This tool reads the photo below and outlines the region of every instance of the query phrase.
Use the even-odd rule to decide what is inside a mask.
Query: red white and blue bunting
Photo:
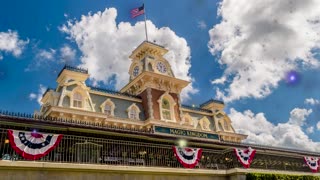
[[[198,163],[201,157],[202,153],[202,149],[200,148],[193,148],[173,146],[173,150],[175,155],[180,163],[186,168],[194,168]]]
[[[236,155],[241,164],[246,168],[249,168],[252,161],[255,155],[256,151],[257,150],[255,150],[250,147],[246,148],[248,149],[243,149],[243,150],[235,148],[234,149]]]
[[[26,159],[31,160],[35,160],[45,156],[51,151],[58,145],[62,138],[62,135],[52,134],[46,134],[34,132],[29,132],[13,130],[8,130],[8,136],[11,147],[19,154]]]
[[[308,165],[312,172],[316,173],[319,169],[319,167],[320,159],[316,157],[304,157],[304,159],[307,165]]]

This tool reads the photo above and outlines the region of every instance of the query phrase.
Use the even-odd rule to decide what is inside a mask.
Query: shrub
[[[319,176],[297,175],[278,174],[269,174],[253,173],[249,173],[246,175],[246,179],[249,180],[320,180],[320,178]]]

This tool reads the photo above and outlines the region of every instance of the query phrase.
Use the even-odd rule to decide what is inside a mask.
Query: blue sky
[[[218,1],[208,0],[183,0],[171,1],[167,0],[157,1],[145,0],[150,39],[172,51],[175,58],[168,57],[170,62],[174,63],[174,71],[178,77],[192,81],[191,85],[184,95],[184,104],[200,104],[213,97],[227,102],[225,110],[230,116],[238,132],[250,134],[247,142],[305,148],[309,150],[320,150],[319,138],[320,132],[316,125],[319,121],[320,109],[319,45],[319,10],[312,7],[319,7],[316,2],[307,2],[303,4],[295,1],[287,1],[279,2],[271,0],[259,4],[254,1],[250,3],[244,3],[231,0]],[[76,0],[62,1],[12,1],[4,2],[0,9],[0,48],[0,78],[1,88],[0,109],[18,112],[32,112],[40,107],[37,100],[47,87],[56,87],[56,76],[65,63],[88,68],[93,77],[86,83],[97,85],[105,88],[118,89],[126,83],[127,69],[131,61],[118,54],[127,54],[144,39],[143,15],[131,20],[129,10],[141,5],[142,1],[127,1],[123,0],[97,1]],[[289,70],[297,72],[299,81],[294,83],[287,83],[284,77]],[[103,47],[109,53],[103,55]],[[117,48],[115,52],[111,51],[112,47]],[[306,17],[301,16],[306,13],[310,15]],[[286,127],[286,132],[280,129]],[[115,19],[115,25],[111,23]],[[123,68],[118,68],[124,64]]]

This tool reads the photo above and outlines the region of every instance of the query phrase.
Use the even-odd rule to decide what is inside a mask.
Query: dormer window
[[[230,118],[226,115],[225,114],[224,112],[216,112],[218,113],[214,115],[215,121],[216,122],[215,125],[216,131],[221,131],[234,132],[234,130],[231,124],[231,122]]]
[[[67,93],[65,93],[62,104],[64,107],[68,107],[80,109],[90,111],[94,111],[92,104],[91,99],[87,91],[86,87],[78,82],[77,81],[77,85],[71,92],[70,94],[68,91],[68,86],[66,89]],[[71,103],[66,103],[69,101]],[[71,84],[70,86],[73,85],[75,84]],[[68,97],[69,95],[70,97],[70,98]]]
[[[168,121],[176,122],[175,116],[174,113],[174,106],[176,105],[175,101],[171,95],[167,92],[163,94],[158,100],[159,105],[160,113],[161,120]]]
[[[82,108],[82,106],[83,102],[82,104],[83,99],[82,95],[78,92],[76,92],[75,94],[74,92],[73,99],[73,107]]]
[[[163,118],[167,120],[171,120],[170,105],[169,101],[167,99],[163,98],[162,101],[162,110]]]
[[[106,114],[108,116],[114,116],[114,113],[115,105],[109,98],[104,102],[103,102],[101,106],[100,105],[102,113]]]
[[[139,120],[139,116],[140,110],[138,106],[134,103],[128,108],[127,112],[128,110],[128,118],[130,119],[134,119]]]
[[[135,108],[133,108],[130,110],[129,117],[131,119],[137,119],[138,117],[137,112]]]
[[[184,119],[184,124],[191,126],[195,125],[194,124],[194,121],[192,117],[187,113],[186,114],[185,113],[183,117]]]
[[[199,123],[201,127],[202,130],[208,131],[212,130],[210,128],[210,124],[211,124],[209,120],[205,115],[204,117],[200,119]]]
[[[104,113],[109,116],[110,114],[111,116],[111,106],[108,104],[106,104],[104,109]]]

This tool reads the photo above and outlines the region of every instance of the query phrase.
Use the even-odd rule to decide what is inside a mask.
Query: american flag
[[[134,18],[140,15],[144,14],[144,3],[142,6],[131,10],[130,12],[131,14],[131,18]]]

